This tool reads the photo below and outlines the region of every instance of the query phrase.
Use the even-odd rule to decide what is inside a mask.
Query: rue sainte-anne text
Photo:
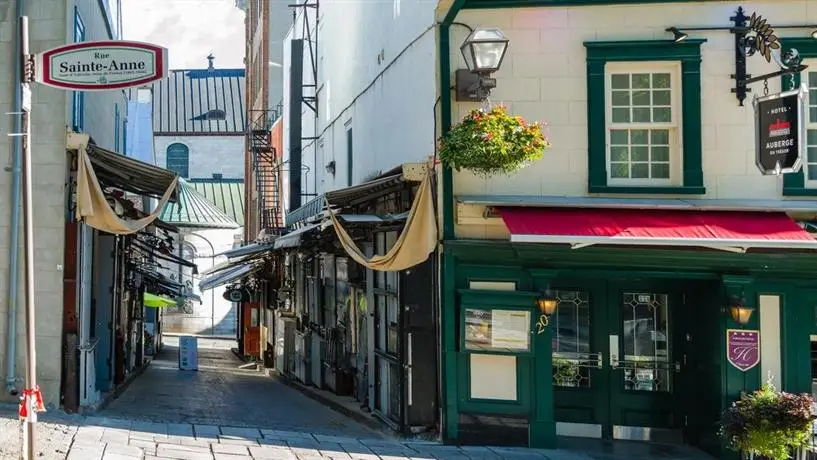
[[[84,72],[117,71],[132,70],[145,70],[146,66],[145,61],[118,61],[110,58],[110,54],[106,53],[94,52],[93,60],[105,60],[110,59],[107,64],[100,62],[83,63],[79,62],[72,64],[65,62],[60,63],[59,67],[61,72],[65,73]]]

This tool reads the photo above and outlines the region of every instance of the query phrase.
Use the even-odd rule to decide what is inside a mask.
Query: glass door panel
[[[681,438],[676,422],[674,398],[674,382],[680,367],[674,360],[672,343],[677,328],[673,323],[673,306],[682,305],[681,295],[664,288],[668,286],[659,282],[645,280],[638,283],[612,284],[608,291],[611,316],[609,333],[610,359],[610,382],[609,393],[611,436],[615,439],[674,441]]]
[[[606,333],[604,307],[605,292],[603,284],[573,288],[561,288],[553,291],[558,305],[550,320],[553,365],[552,372],[552,383],[554,390],[554,406],[558,435],[597,438],[602,436],[602,428],[607,418],[607,404],[608,379],[603,370],[604,338]]]
[[[622,335],[623,357],[618,366],[624,370],[624,390],[663,392],[671,392],[673,370],[669,360],[669,340],[668,294],[624,292],[622,296]]]
[[[589,388],[591,384],[590,369],[600,367],[600,361],[601,353],[594,353],[590,345],[590,296],[588,292],[578,291],[556,290],[557,307],[556,312],[551,319],[553,350],[553,385],[558,387]]]

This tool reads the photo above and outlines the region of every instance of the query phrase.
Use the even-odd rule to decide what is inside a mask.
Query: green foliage
[[[721,431],[730,449],[760,455],[772,460],[789,460],[792,450],[809,445],[812,432],[812,425],[814,418],[812,414],[813,398],[808,394],[793,394],[782,392],[777,392],[771,384],[765,384],[762,388],[743,396],[722,414]]]
[[[439,155],[440,161],[446,166],[456,170],[467,169],[478,175],[485,177],[499,173],[510,174],[541,158],[545,149],[550,145],[544,134],[541,122],[528,123],[521,116],[510,116],[504,106],[494,106],[488,112],[481,109],[471,111],[463,120],[452,128],[441,140]]]

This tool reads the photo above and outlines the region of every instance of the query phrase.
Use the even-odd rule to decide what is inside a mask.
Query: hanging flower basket
[[[814,401],[810,394],[794,394],[776,391],[772,384],[765,384],[762,388],[743,396],[722,414],[721,423],[721,433],[730,449],[743,453],[751,458],[764,458],[770,460],[788,460],[795,451],[806,448],[811,442],[813,419],[812,409]]]
[[[550,144],[543,131],[543,122],[528,123],[521,116],[510,116],[504,106],[494,106],[488,111],[481,109],[471,111],[465,118],[451,129],[441,140],[439,155],[441,163],[456,170],[467,169],[478,175],[485,177],[499,173],[511,174],[541,158],[544,151]]]

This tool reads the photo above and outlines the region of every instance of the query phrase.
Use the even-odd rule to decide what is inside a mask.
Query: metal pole
[[[23,102],[22,107],[23,136],[22,141],[22,164],[24,243],[25,318],[26,348],[26,391],[31,391],[37,389],[36,372],[35,324],[34,277],[33,211],[32,186],[31,137],[31,94],[30,85],[33,75],[33,63],[29,54],[29,44],[28,21],[27,16],[20,16],[21,61],[23,70],[22,87]],[[36,408],[36,395],[30,395],[23,401],[28,404],[26,419],[26,460],[32,460],[36,459],[35,425],[37,421]]]

